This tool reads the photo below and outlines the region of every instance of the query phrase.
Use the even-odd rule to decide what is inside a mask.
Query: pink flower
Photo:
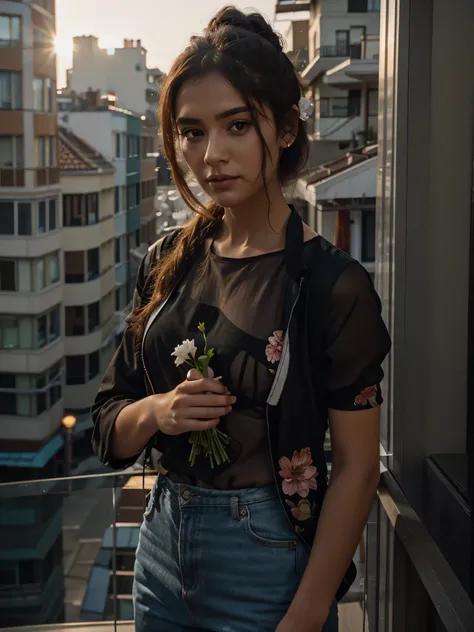
[[[312,465],[312,460],[310,448],[303,448],[300,452],[294,451],[291,461],[286,456],[280,457],[279,464],[282,469],[278,472],[283,479],[282,486],[282,490],[286,495],[291,496],[297,493],[303,498],[307,497],[310,489],[316,489],[317,485],[316,478],[318,474],[316,467]]]
[[[373,385],[365,388],[361,390],[360,394],[355,397],[354,404],[358,406],[363,406],[369,404],[373,407],[377,405],[376,397],[377,395],[377,386]]]
[[[307,499],[303,499],[299,501],[297,507],[291,500],[286,500],[286,502],[291,509],[291,512],[294,518],[299,521],[304,521],[309,519],[313,517],[316,513],[316,503],[311,504]]]
[[[282,349],[283,343],[283,331],[279,330],[273,332],[273,336],[268,337],[269,343],[266,347],[265,354],[266,352],[267,361],[274,363],[279,361],[281,356]]]

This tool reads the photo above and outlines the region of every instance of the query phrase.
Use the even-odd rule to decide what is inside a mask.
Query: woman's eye
[[[202,130],[196,129],[186,129],[188,130],[183,130],[181,133],[182,136],[188,140],[194,140],[200,136],[202,135]]]
[[[231,124],[230,128],[232,131],[239,132],[243,132],[247,130],[251,125],[252,124],[248,121],[235,121],[235,122]]]

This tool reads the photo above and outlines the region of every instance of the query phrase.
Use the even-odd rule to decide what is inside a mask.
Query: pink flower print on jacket
[[[268,362],[275,363],[279,361],[281,356],[282,349],[283,343],[283,330],[273,331],[273,335],[268,338],[269,342],[265,349],[266,357]]]
[[[364,406],[369,404],[373,407],[377,406],[377,392],[378,388],[376,384],[365,388],[361,390],[360,394],[356,396],[354,401],[354,405],[359,406]]]
[[[279,463],[281,469],[279,473],[283,479],[282,488],[284,494],[290,496],[297,494],[303,498],[307,497],[310,489],[316,489],[317,485],[316,478],[318,474],[316,467],[312,465],[312,459],[310,447],[301,449],[299,452],[294,451],[291,460],[284,456],[280,458]]]

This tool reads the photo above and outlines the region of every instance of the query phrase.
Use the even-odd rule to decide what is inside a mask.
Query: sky
[[[209,20],[227,1],[223,0],[56,0],[56,30],[58,61],[58,87],[64,87],[66,69],[72,66],[72,37],[83,35],[94,35],[99,37],[99,47],[122,47],[124,39],[142,39],[142,44],[147,50],[147,67],[157,67],[167,72],[173,60],[186,45],[191,34],[198,33],[205,27]],[[275,14],[275,0],[251,0],[246,1],[232,0],[228,3],[243,9],[254,8],[263,13],[273,25]],[[285,23],[281,21],[279,30],[277,22],[276,29],[284,32]]]

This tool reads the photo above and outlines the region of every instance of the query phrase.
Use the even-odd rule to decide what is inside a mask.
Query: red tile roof
[[[98,152],[94,148],[65,128],[61,126],[58,131],[59,166],[62,172],[75,171],[83,171],[88,172],[95,171],[99,172],[104,171],[114,171],[114,166],[110,163]]]

